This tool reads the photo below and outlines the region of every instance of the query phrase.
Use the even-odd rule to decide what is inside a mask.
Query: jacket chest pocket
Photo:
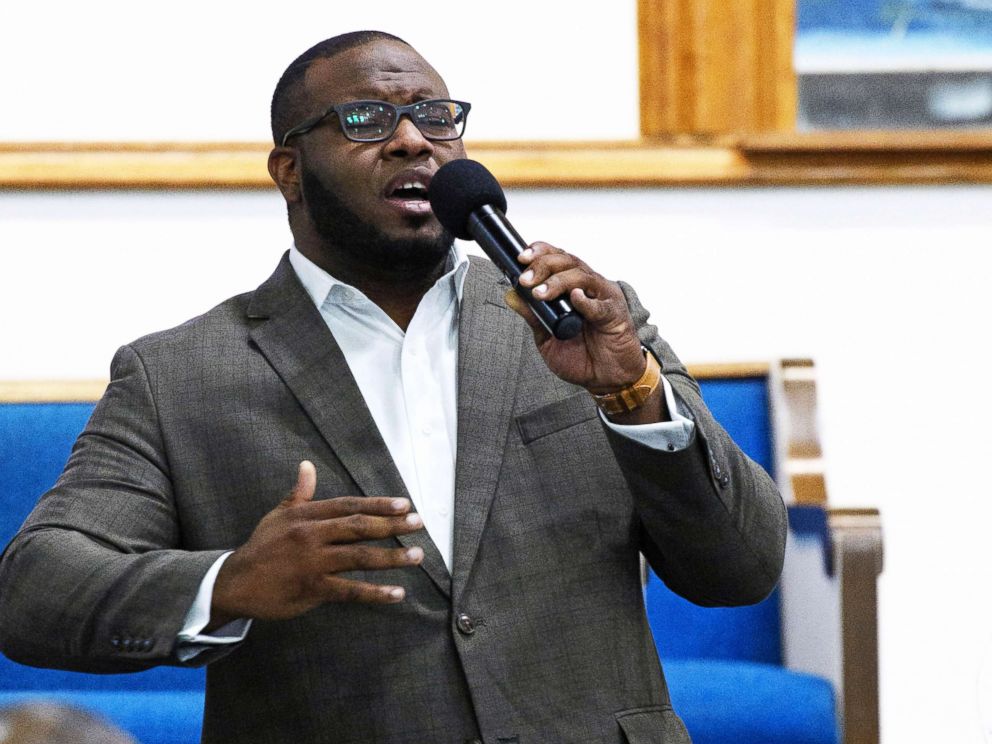
[[[595,421],[598,417],[597,409],[591,397],[586,393],[582,392],[540,407],[519,415],[516,419],[517,427],[523,443],[529,445],[543,438],[564,433],[564,432],[587,422]]]

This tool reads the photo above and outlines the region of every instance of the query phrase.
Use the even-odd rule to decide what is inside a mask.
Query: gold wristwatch
[[[652,353],[647,349],[642,347],[646,360],[646,369],[639,379],[630,385],[616,392],[603,394],[593,394],[596,403],[602,411],[608,415],[615,415],[633,411],[641,407],[657,388],[661,379],[661,368],[659,363]]]

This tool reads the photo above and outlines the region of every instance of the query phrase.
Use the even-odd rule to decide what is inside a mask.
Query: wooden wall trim
[[[107,380],[0,380],[0,403],[41,403],[94,402],[100,398],[107,386]]]
[[[505,186],[533,188],[580,187],[615,188],[630,187],[887,184],[992,183],[992,133],[950,136],[933,133],[874,132],[821,135],[762,135],[713,139],[689,138],[612,142],[468,143],[469,154],[487,165]],[[261,143],[145,143],[119,144],[83,143],[0,143],[0,190],[187,189],[273,189],[265,166],[269,146]]]

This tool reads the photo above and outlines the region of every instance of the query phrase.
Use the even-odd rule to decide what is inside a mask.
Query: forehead
[[[445,83],[437,72],[413,49],[405,44],[389,40],[379,40],[343,51],[331,58],[316,60],[308,69],[305,78],[306,88],[313,101],[320,105],[364,98],[381,99],[399,103],[449,95]]]

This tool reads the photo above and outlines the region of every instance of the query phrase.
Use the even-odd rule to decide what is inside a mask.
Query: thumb
[[[305,460],[299,464],[297,481],[293,489],[284,502],[287,506],[303,504],[312,500],[315,492],[316,484],[316,469],[312,462]]]
[[[529,325],[534,335],[536,342],[539,346],[551,336],[546,330],[525,300],[520,296],[516,290],[511,288],[504,295],[504,301],[507,306],[523,318],[525,322]]]

